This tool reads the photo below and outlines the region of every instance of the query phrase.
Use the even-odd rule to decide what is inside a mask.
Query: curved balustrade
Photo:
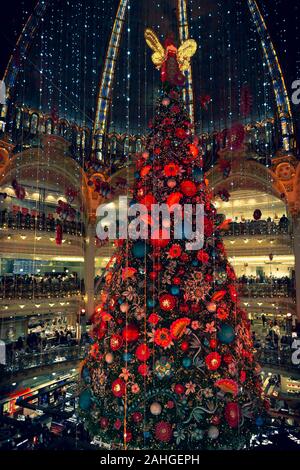
[[[44,366],[58,363],[83,359],[86,355],[90,346],[86,344],[84,345],[68,346],[58,347],[40,352],[32,352],[28,353],[16,351],[10,353],[7,358],[7,362],[3,369],[7,372],[16,372],[21,370]],[[300,374],[300,367],[292,363],[292,355],[293,351],[288,345],[284,349],[273,349],[262,347],[258,349],[256,354],[258,362],[263,366],[283,367],[287,370],[298,370]]]
[[[284,369],[288,371],[296,371],[297,370],[300,374],[300,369],[299,365],[293,364],[292,359],[292,355],[294,351],[288,346],[286,346],[285,349],[274,349],[266,348],[262,347],[257,350],[257,359],[261,366],[279,367]]]
[[[74,278],[59,276],[50,276],[46,277],[38,276],[0,276],[0,299],[22,299],[58,297],[64,297],[70,295],[79,295],[84,293],[84,284],[82,280]]]
[[[277,223],[273,221],[264,220],[260,220],[256,221],[255,220],[244,222],[234,222],[230,223],[229,230],[224,232],[224,236],[243,236],[260,235],[264,236],[269,235],[273,236],[276,235],[288,235],[290,232],[289,227],[289,223],[288,219],[285,219],[281,222]]]
[[[5,210],[0,212],[0,228],[9,228],[15,230],[28,230],[42,232],[55,232],[58,223],[55,219],[43,216],[35,216],[28,214],[25,215],[20,212],[16,213]],[[84,236],[84,225],[82,222],[68,221],[59,222],[62,226],[64,235],[65,234],[77,236]]]
[[[8,356],[4,370],[11,373],[17,372],[25,369],[29,369],[58,363],[83,359],[87,353],[88,345],[78,345],[74,346],[70,346],[58,347],[40,352],[31,352],[29,353],[16,351],[12,351]]]
[[[269,298],[276,297],[293,297],[295,293],[291,283],[285,284],[277,284],[275,280],[274,283],[263,283],[243,284],[239,284],[239,293],[241,297],[261,298],[266,297],[271,297]]]

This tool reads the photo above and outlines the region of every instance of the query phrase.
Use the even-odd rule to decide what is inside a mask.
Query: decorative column
[[[263,53],[267,64],[272,82],[276,100],[278,114],[281,127],[283,150],[289,153],[292,149],[292,141],[294,134],[294,129],[290,104],[287,89],[281,67],[272,41],[262,14],[259,8],[256,0],[247,0],[250,11],[255,25],[260,36]]]
[[[98,160],[103,160],[103,142],[106,130],[109,110],[111,103],[111,96],[114,78],[118,55],[119,55],[120,43],[125,22],[126,10],[128,6],[128,0],[120,0],[117,11],[111,34],[105,59],[103,70],[99,87],[99,92],[97,102],[97,107],[93,129],[92,145],[94,150],[96,150],[96,156]]]
[[[94,312],[94,289],[95,267],[95,242],[96,226],[94,221],[89,221],[86,232],[86,237],[84,255],[84,271],[85,293],[85,297],[86,319],[90,318]]]

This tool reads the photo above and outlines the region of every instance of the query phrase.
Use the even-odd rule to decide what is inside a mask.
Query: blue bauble
[[[259,415],[256,419],[256,424],[259,428],[260,427],[263,425],[264,421],[264,419],[260,416]]]
[[[150,432],[146,431],[144,433],[144,438],[146,438],[146,439],[150,438],[151,434],[150,436]]]
[[[146,242],[142,241],[138,241],[134,243],[132,249],[133,256],[136,258],[144,258],[144,256],[148,253],[149,253],[150,248],[148,244]]]
[[[192,262],[192,266],[197,267],[199,264],[198,260],[194,259]]]
[[[188,357],[184,358],[183,357],[182,363],[185,368],[189,368],[191,366],[192,362],[190,358]]]
[[[206,337],[203,341],[204,344],[207,348],[209,346],[209,342],[207,338]]]
[[[118,301],[118,302],[121,306],[122,303],[124,303],[124,299],[123,298],[119,298]]]
[[[130,199],[129,206],[130,207],[137,203],[137,201],[133,199],[131,201]]]
[[[87,367],[83,367],[82,371],[81,372],[82,379],[83,379],[85,383],[89,383],[91,379],[90,378],[90,373],[88,368]]]
[[[180,288],[178,286],[174,285],[173,287],[172,285],[170,291],[172,295],[176,296],[179,295],[180,291]]]
[[[151,308],[155,307],[156,303],[155,299],[153,299],[149,298],[148,300],[147,298],[147,305],[150,309]]]
[[[134,174],[135,179],[139,179],[140,178],[140,174],[137,170]]]
[[[130,353],[124,353],[123,356],[123,360],[126,361],[130,361],[132,358],[132,354]]]
[[[92,400],[92,395],[90,390],[88,389],[86,389],[80,394],[79,399],[79,405],[80,409],[85,410],[89,410],[90,406],[91,408]]]
[[[193,177],[196,182],[201,182],[203,178],[203,173],[201,169],[199,168],[194,168],[193,173]]]
[[[224,344],[229,344],[233,341],[235,337],[235,333],[233,328],[231,325],[227,324],[223,324],[217,335],[220,342]]]

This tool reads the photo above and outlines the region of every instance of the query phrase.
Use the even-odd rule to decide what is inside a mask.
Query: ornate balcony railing
[[[260,283],[254,282],[256,283],[239,284],[239,293],[241,297],[262,298],[268,297],[271,298],[275,297],[276,298],[293,297],[295,293],[293,288],[292,283],[288,283],[280,285],[275,282],[273,283]]]
[[[68,346],[58,347],[40,352],[30,352],[30,353],[15,351],[11,351],[6,358],[6,365],[2,366],[5,372],[14,373],[25,369],[25,370],[43,366],[52,365],[63,362],[80,360],[84,358],[88,349],[88,345],[79,345],[75,346]]]
[[[8,228],[14,230],[28,230],[42,232],[55,232],[58,222],[54,219],[43,217],[36,217],[29,214],[25,215],[20,212],[15,213],[4,210],[0,212],[0,228]],[[84,231],[84,224],[81,222],[69,221],[61,222],[64,234],[76,236],[83,236],[85,232]]]
[[[257,351],[257,359],[261,366],[266,367],[277,367],[281,369],[285,369],[287,371],[294,371],[294,372],[298,371],[300,375],[300,366],[293,363],[292,360],[292,355],[294,351],[291,347],[285,345],[285,348],[276,348],[272,349],[264,347],[259,348]]]
[[[228,230],[224,232],[224,236],[245,236],[260,235],[264,236],[287,235],[290,233],[289,224],[285,224],[276,223],[273,221],[261,220],[257,221],[253,220],[248,222],[232,222]]]
[[[76,280],[68,281],[59,280],[55,278],[50,280],[49,278],[39,278],[41,279],[31,278],[27,282],[21,278],[2,277],[0,280],[0,300],[21,299],[28,299],[59,298],[84,294],[84,284],[80,279]]]

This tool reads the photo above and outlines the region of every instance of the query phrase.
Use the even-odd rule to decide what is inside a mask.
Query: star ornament
[[[122,280],[125,281],[134,277],[137,271],[135,268],[131,267],[127,267],[122,269]]]

